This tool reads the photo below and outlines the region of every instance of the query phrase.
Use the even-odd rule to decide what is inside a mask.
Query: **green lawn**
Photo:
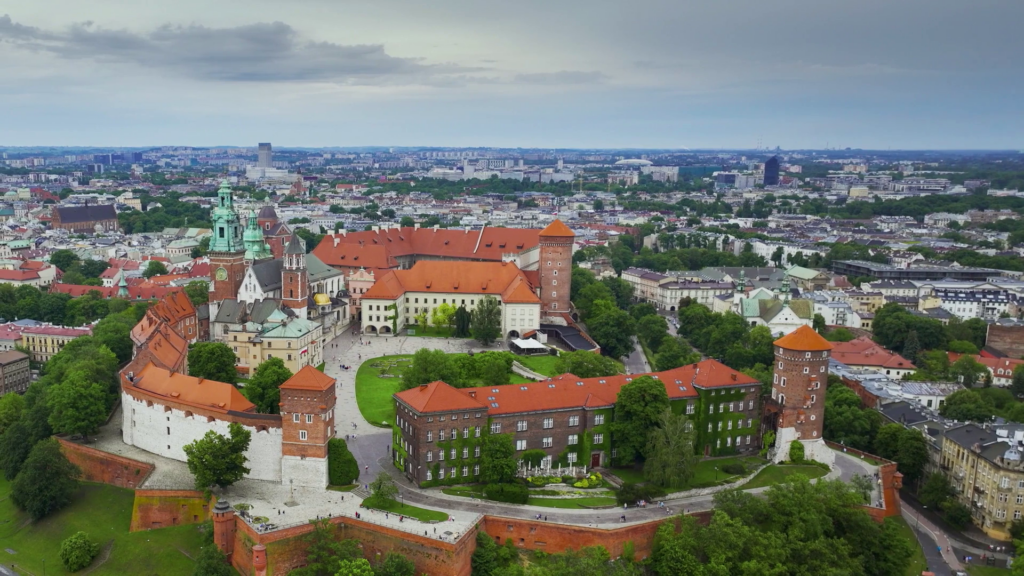
[[[641,483],[646,481],[643,475],[642,469],[625,468],[611,469],[611,473],[626,483]]]
[[[455,496],[477,498],[483,498],[483,493],[484,485],[478,484],[479,485],[454,486],[442,489],[442,493]]]
[[[540,374],[548,376],[555,376],[560,374],[555,369],[555,365],[558,360],[558,356],[546,355],[537,355],[535,356],[517,356],[516,360],[525,367]]]
[[[201,547],[201,535],[196,525],[176,526],[153,530],[129,533],[134,497],[133,491],[99,484],[83,484],[70,506],[37,522],[30,522],[27,515],[17,510],[9,500],[10,484],[0,477],[0,562],[6,565],[16,564],[21,573],[43,574],[44,560],[46,574],[67,574],[59,559],[59,548],[62,541],[78,531],[84,531],[103,548],[113,540],[113,545],[108,560],[91,572],[91,576],[134,574],[191,575],[195,564],[185,553],[195,556]],[[18,553],[12,556],[2,549],[13,549]]]
[[[738,457],[731,457],[701,460],[697,465],[692,478],[684,489],[691,489],[715,486],[737,480],[740,476],[728,474],[723,471],[724,467],[730,464],[741,463],[749,470],[765,462],[762,458],[754,457]],[[620,478],[623,482],[634,483],[641,483],[646,481],[642,469],[625,468],[613,469],[611,473]]]
[[[334,485],[330,485],[326,488],[329,490],[339,492],[349,492],[353,490],[359,486],[358,484],[348,484],[350,485],[338,486]]]
[[[429,326],[425,329],[423,329],[417,325],[410,325],[406,327],[408,336],[425,337],[452,338],[456,338],[453,334],[453,329],[448,327],[441,327]],[[467,337],[459,337],[462,338],[469,338]]]
[[[356,398],[359,409],[364,418],[373,425],[390,427],[395,417],[395,410],[392,395],[401,390],[401,368],[409,366],[412,355],[396,355],[375,358],[367,360],[359,367],[356,377]],[[387,369],[393,377],[382,378],[379,373],[383,369]],[[387,364],[403,360],[407,362],[399,362],[397,366],[392,368],[385,368]],[[371,365],[384,363],[386,365],[376,367]]]
[[[910,565],[906,571],[904,576],[920,576],[921,573],[926,570],[927,566],[923,551],[917,539],[912,530],[903,518],[899,516],[886,518],[885,522],[892,522],[899,526],[900,533],[904,538],[909,539],[913,552]]]
[[[769,486],[785,482],[791,475],[800,474],[812,479],[821,477],[827,474],[826,470],[817,466],[809,465],[770,465],[759,472],[757,476],[741,487],[745,490]]]
[[[542,507],[569,509],[578,509],[586,507],[607,506],[616,506],[616,499],[613,497],[591,497],[569,498],[535,498],[531,497],[528,501],[528,505]]]
[[[385,511],[418,519],[425,522],[435,521],[439,522],[446,521],[449,517],[447,513],[417,507],[410,504],[402,504],[401,500],[383,503],[375,501],[370,498],[363,501],[364,506],[371,508]]]
[[[972,576],[1009,576],[1011,572],[1009,569],[1000,568],[985,566],[976,566],[972,565],[966,571]]]

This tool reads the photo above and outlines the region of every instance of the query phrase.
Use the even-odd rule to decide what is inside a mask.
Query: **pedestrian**
[[[544,518],[544,521],[548,521],[548,517],[545,514]]]

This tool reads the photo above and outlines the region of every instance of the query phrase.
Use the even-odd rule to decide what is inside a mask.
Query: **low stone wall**
[[[58,437],[62,450],[68,460],[79,467],[82,471],[82,479],[88,481],[108,484],[124,488],[138,488],[154,470],[154,465],[123,457],[71,442]]]
[[[883,463],[878,467],[879,478],[881,482],[881,490],[884,507],[880,508],[876,506],[867,505],[863,507],[872,518],[879,522],[888,517],[901,515],[901,501],[899,495],[899,491],[902,486],[902,474],[897,471],[898,466],[896,462],[830,441],[825,441],[829,447],[845,453],[861,457],[866,457]]]
[[[210,518],[211,503],[206,500],[203,493],[198,491],[151,490],[136,490],[135,495],[130,532],[145,530],[177,525],[200,523]]]
[[[392,551],[402,554],[415,563],[417,574],[429,574],[433,576],[471,576],[471,557],[476,545],[476,527],[468,531],[455,543],[439,541],[435,538],[408,533],[348,517],[334,517],[330,522],[338,527],[338,539],[356,539],[363,550],[363,556],[372,562]],[[253,547],[260,544],[266,547],[267,566],[266,576],[278,576],[305,565],[306,544],[303,538],[313,530],[312,524],[304,524],[267,533],[259,533],[237,516],[235,522],[236,529],[233,553],[231,559],[233,566],[242,574],[254,574]]]

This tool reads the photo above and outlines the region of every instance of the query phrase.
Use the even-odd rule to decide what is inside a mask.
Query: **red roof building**
[[[897,379],[915,371],[916,367],[913,363],[899,355],[886,349],[869,338],[863,336],[847,342],[838,342],[832,343],[832,359],[852,367],[868,369],[880,372]]]

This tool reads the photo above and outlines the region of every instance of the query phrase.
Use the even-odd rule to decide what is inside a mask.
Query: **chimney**
[[[334,236],[333,239],[333,246],[336,247],[339,245],[340,239],[336,236]]]
[[[469,393],[470,397],[475,399],[476,397],[476,391],[470,391]]]

